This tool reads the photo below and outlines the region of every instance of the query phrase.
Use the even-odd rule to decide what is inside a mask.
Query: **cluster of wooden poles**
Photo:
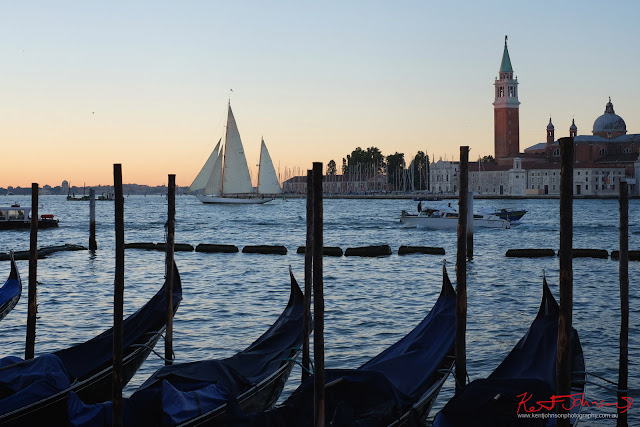
[[[325,426],[324,321],[323,273],[323,225],[322,162],[313,162],[313,169],[307,171],[307,203],[306,207],[307,225],[305,256],[305,306],[302,380],[310,376],[310,332],[311,294],[313,290],[314,314],[314,427]],[[573,203],[573,138],[560,138],[561,157],[559,283],[560,293],[556,394],[570,395],[571,379],[571,357],[570,338],[572,327],[573,277],[572,273]],[[456,394],[466,385],[466,316],[467,310],[466,263],[473,258],[473,235],[471,226],[472,202],[468,184],[468,146],[461,146],[460,151],[460,179],[456,279],[457,304],[456,310],[455,369]],[[114,426],[122,426],[122,355],[124,274],[124,202],[122,184],[122,169],[120,164],[114,164],[115,214],[115,263],[112,402]],[[620,233],[619,266],[621,305],[620,351],[618,389],[618,426],[627,426],[627,413],[622,411],[628,391],[628,334],[629,312],[628,249],[628,200],[627,183],[620,182]],[[172,330],[173,322],[172,298],[175,227],[175,175],[168,175],[168,211],[166,247],[166,292],[167,322],[165,344],[165,364],[171,364],[173,360]],[[28,313],[25,359],[33,358],[35,341],[38,209],[38,183],[32,183],[32,211],[29,262]],[[95,233],[95,193],[91,205],[90,250],[96,250]],[[569,412],[559,403],[556,408],[558,426],[569,426],[570,419],[561,416]]]

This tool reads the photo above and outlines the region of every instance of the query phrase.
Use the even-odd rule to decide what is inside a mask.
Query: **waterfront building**
[[[519,153],[519,114],[518,81],[513,69],[505,36],[505,44],[498,76],[494,83],[494,162],[469,162],[469,188],[480,195],[526,196],[531,195],[559,195],[560,163],[560,149],[555,133],[555,127],[550,117],[545,129],[546,141],[531,146]],[[630,194],[640,195],[640,189],[636,182],[636,176],[640,176],[640,134],[628,134],[625,120],[616,113],[610,97],[603,114],[595,119],[590,135],[580,135],[574,118],[566,135],[574,138],[575,148],[574,179],[574,194],[589,196],[615,196],[619,191],[619,183],[624,180],[629,186]],[[431,183],[430,190],[435,193],[446,193],[455,194],[459,177],[457,175],[458,162],[432,162],[430,169]]]

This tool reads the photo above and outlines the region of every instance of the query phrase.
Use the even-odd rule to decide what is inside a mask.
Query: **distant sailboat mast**
[[[227,148],[228,135],[229,127],[229,122],[230,102],[230,98],[228,102],[227,123],[225,131],[225,137],[224,152],[223,157],[222,172],[221,193],[221,194],[224,193],[224,179],[226,162]]]
[[[261,143],[259,159],[258,168],[258,173],[256,189],[256,193],[260,194],[260,171],[262,164],[262,144],[264,144],[264,140],[262,135],[261,137]]]

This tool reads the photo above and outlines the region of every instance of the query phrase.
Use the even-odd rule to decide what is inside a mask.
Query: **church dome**
[[[622,134],[626,134],[626,124],[623,119],[619,116],[615,114],[610,98],[609,101],[606,105],[605,113],[599,117],[594,121],[593,128],[593,134],[606,133],[616,133],[621,132]]]

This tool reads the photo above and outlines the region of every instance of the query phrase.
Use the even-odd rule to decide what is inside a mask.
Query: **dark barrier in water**
[[[255,246],[246,246],[242,249],[242,253],[250,253],[269,254],[273,254],[286,255],[287,251],[286,247],[276,245],[272,246],[268,245],[257,245]]]
[[[444,255],[445,253],[445,248],[435,247],[411,246],[401,246],[398,250],[398,255],[412,254],[415,253],[425,254]]]
[[[125,243],[125,249],[135,249],[154,250],[165,251],[165,243],[139,242],[135,242],[131,243]],[[174,251],[187,251],[189,252],[194,251],[194,247],[190,244],[178,243],[174,243]]]
[[[389,245],[381,245],[379,246],[374,246],[351,248],[347,248],[344,255],[347,256],[361,256],[366,257],[385,256],[393,254]]]
[[[87,248],[79,245],[65,244],[66,245],[57,246],[45,247],[38,250],[38,259],[44,258],[52,253],[63,251],[70,251],[87,250]],[[29,260],[29,251],[19,251],[14,253],[15,260]],[[0,261],[6,261],[10,259],[9,254],[4,253],[0,253]]]
[[[198,244],[195,249],[196,252],[217,253],[235,253],[239,252],[239,248],[233,245],[211,244]]]
[[[610,256],[607,251],[602,249],[580,249],[572,248],[572,257],[575,258],[588,257],[595,258],[606,259]]]
[[[628,257],[630,261],[640,261],[640,251],[636,250],[631,250],[629,251],[628,252]],[[619,259],[619,251],[616,250],[611,252],[611,259],[615,259],[615,260]]]
[[[343,256],[343,250],[339,247],[323,247],[322,254],[325,256],[334,256],[339,257]],[[305,246],[299,246],[297,250],[297,254],[305,254]]]
[[[532,258],[541,257],[549,257],[557,255],[553,249],[510,249],[506,252],[505,256],[510,257],[528,257]]]

